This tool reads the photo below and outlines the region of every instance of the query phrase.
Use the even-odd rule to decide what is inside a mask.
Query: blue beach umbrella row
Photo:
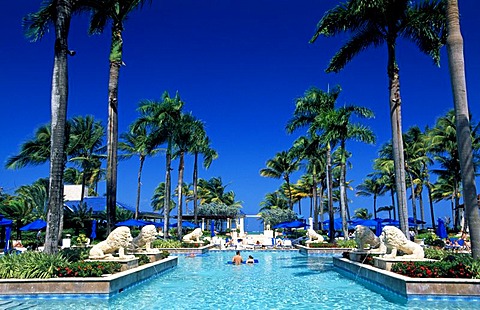
[[[304,223],[304,222],[296,220],[297,221],[283,222],[273,226],[273,228],[304,228],[309,226],[309,225]]]

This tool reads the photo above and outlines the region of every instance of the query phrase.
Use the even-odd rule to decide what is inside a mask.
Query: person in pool
[[[254,263],[254,259],[252,255],[249,255],[248,259],[246,261],[247,264],[253,264]]]
[[[233,264],[238,265],[240,265],[243,261],[243,259],[241,255],[240,256],[240,251],[237,251],[235,256],[234,256],[232,260]]]

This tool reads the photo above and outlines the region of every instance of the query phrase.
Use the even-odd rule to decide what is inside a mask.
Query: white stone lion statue
[[[124,248],[129,247],[133,239],[130,232],[129,228],[125,226],[120,226],[113,230],[109,235],[107,239],[93,246],[89,253],[89,259],[100,259],[113,258],[113,253],[119,250],[119,258],[129,258],[131,257],[124,254]]]
[[[306,235],[309,239],[309,243],[322,243],[324,240],[323,236],[317,233],[314,229],[310,228],[307,231]]]
[[[397,257],[397,251],[400,250],[405,254],[401,258],[411,258],[420,259],[424,258],[424,251],[422,247],[418,244],[407,239],[401,230],[396,227],[392,226],[385,226],[382,231],[380,238],[385,245],[387,250],[387,254],[383,256],[386,258],[393,258]]]
[[[201,228],[197,228],[190,233],[183,236],[182,240],[185,242],[200,242],[200,238],[203,234],[202,230]]]
[[[133,239],[132,243],[134,250],[145,247],[146,251],[148,252],[152,250],[151,247],[151,242],[152,242],[157,239],[156,238],[157,234],[158,234],[155,226],[153,225],[145,225],[141,230],[139,235]]]
[[[375,235],[370,228],[367,227],[363,225],[357,225],[355,228],[355,234],[354,232],[355,241],[357,245],[357,251],[364,251],[367,244],[369,245],[370,249],[377,249],[381,247],[381,245],[380,238]]]

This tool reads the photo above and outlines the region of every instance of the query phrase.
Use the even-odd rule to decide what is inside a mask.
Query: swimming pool
[[[234,252],[215,252],[191,258],[184,256],[179,258],[178,267],[121,293],[109,300],[101,299],[39,299],[22,301],[23,305],[33,309],[126,309],[130,310],[149,309],[311,309],[392,309],[461,309],[478,307],[476,303],[468,302],[426,301],[412,301],[405,305],[402,300],[391,296],[376,293],[335,271],[330,257],[320,256],[305,256],[293,251],[243,251],[242,255],[245,259],[250,254],[260,261],[256,265],[230,265],[226,263],[233,256]]]

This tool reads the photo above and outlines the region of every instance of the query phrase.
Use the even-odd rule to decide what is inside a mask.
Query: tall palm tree
[[[165,182],[162,182],[155,188],[153,196],[151,200],[152,209],[155,211],[160,211],[161,213],[165,213],[165,211],[170,213],[175,207],[176,205],[174,200],[170,198],[170,202],[168,208],[165,208],[166,203],[165,198],[166,200],[166,189]]]
[[[113,228],[115,221],[117,182],[117,159],[118,137],[118,85],[120,69],[123,63],[123,34],[125,22],[130,13],[144,4],[147,0],[102,0],[96,2],[91,19],[89,33],[101,33],[109,21],[111,21],[111,42],[109,58],[108,108],[107,169],[106,187],[107,203],[107,232],[109,233]]]
[[[328,112],[333,109],[336,101],[342,89],[338,86],[326,92],[314,87],[310,88],[305,92],[304,96],[296,99],[296,105],[293,117],[288,122],[286,127],[287,132],[291,133],[300,128],[308,126],[308,131],[311,135],[316,134],[318,128],[313,126],[312,125],[317,117],[322,114]],[[328,204],[329,214],[329,230],[330,242],[334,242],[334,220],[333,197],[332,163],[331,160],[331,141],[325,141],[326,155],[326,171]]]
[[[63,175],[65,164],[65,146],[67,105],[68,97],[68,73],[67,56],[76,54],[68,49],[68,38],[72,14],[87,9],[84,5],[86,1],[62,0],[51,0],[44,2],[39,11],[27,15],[23,20],[23,24],[26,31],[26,36],[33,41],[38,41],[47,33],[50,26],[53,25],[55,32],[53,73],[52,79],[51,96],[51,130],[50,177],[49,194],[50,192],[45,245],[45,252],[51,254],[57,252],[62,229],[63,207]]]
[[[346,179],[346,162],[347,158],[346,149],[346,144],[347,140],[354,140],[371,144],[375,143],[375,137],[372,131],[366,126],[356,123],[351,123],[351,117],[356,116],[362,118],[374,118],[373,112],[367,108],[351,105],[336,109],[332,109],[324,113],[319,114],[315,119],[312,125],[318,130],[322,131],[321,139],[325,141],[339,141],[340,169],[339,187],[340,191],[340,205],[343,228],[344,236],[348,237],[347,208]]]
[[[472,154],[473,154],[470,136],[470,124],[469,120],[464,58],[463,51],[463,40],[460,29],[458,5],[457,0],[448,0],[447,9],[448,34],[447,39],[447,48],[452,88],[453,92],[457,127],[457,137],[463,186],[465,207],[471,238],[472,256],[476,259],[480,257],[480,217],[476,197],[475,171],[473,165]]]
[[[357,191],[356,192],[356,196],[364,196],[368,197],[373,196],[373,209],[374,215],[373,213],[374,218],[377,218],[377,200],[378,196],[381,196],[385,194],[387,190],[384,183],[380,181],[379,177],[371,177],[365,179],[361,184],[356,187]]]
[[[283,178],[286,184],[288,193],[289,202],[289,206],[292,211],[293,209],[293,202],[291,190],[290,175],[299,169],[299,161],[292,152],[283,151],[278,153],[271,159],[267,160],[266,164],[267,168],[260,169],[260,175],[264,177],[276,178],[277,179]]]
[[[339,72],[355,56],[368,47],[386,44],[388,55],[387,73],[389,78],[390,108],[397,194],[401,230],[408,236],[408,213],[406,200],[405,172],[402,133],[401,106],[399,75],[399,69],[396,60],[396,43],[398,38],[402,37],[415,43],[422,52],[432,57],[435,63],[439,64],[440,48],[444,40],[445,14],[444,1],[424,1],[420,3],[407,0],[382,0],[376,1],[350,0],[326,12],[318,24],[315,33],[310,42],[314,43],[320,35],[328,37],[344,33],[350,34],[351,38],[336,54],[331,60],[326,72]]]
[[[177,191],[177,225],[178,237],[181,241],[182,235],[183,200],[183,186],[184,182],[183,181],[185,165],[184,161],[185,153],[189,152],[195,144],[195,141],[198,137],[194,135],[199,132],[199,128],[203,128],[202,122],[196,119],[190,114],[181,114],[181,115],[176,125],[176,129],[174,133],[174,140],[176,151],[174,156],[179,158]]]
[[[198,158],[199,154],[203,154],[203,167],[208,170],[213,160],[218,158],[218,153],[211,147],[211,143],[209,138],[206,133],[203,123],[199,122],[194,128],[195,129],[194,134],[196,138],[193,142],[193,144],[190,149],[190,153],[194,154],[193,179],[193,196],[194,222],[198,224]]]
[[[139,156],[139,169],[137,175],[137,192],[135,214],[135,219],[138,219],[140,206],[141,186],[141,181],[143,166],[147,157],[155,156],[161,149],[155,147],[152,134],[148,132],[148,127],[146,123],[137,125],[133,124],[129,126],[129,131],[121,134],[121,140],[119,143],[118,148],[123,152],[121,156],[123,158],[130,158],[133,156]]]
[[[138,109],[141,114],[137,122],[139,124],[145,123],[152,128],[151,129],[154,136],[154,145],[158,146],[166,142],[167,143],[166,154],[166,165],[164,211],[164,237],[168,238],[168,228],[170,209],[170,204],[168,203],[171,199],[171,163],[174,139],[174,135],[178,121],[180,118],[182,108],[184,104],[178,93],[173,98],[169,96],[168,92],[164,92],[161,102],[146,100],[141,101]]]

